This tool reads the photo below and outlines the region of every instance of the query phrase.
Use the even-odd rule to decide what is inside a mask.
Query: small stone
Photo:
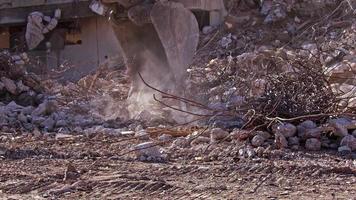
[[[54,127],[56,122],[54,121],[52,117],[48,117],[44,122],[42,122],[41,126],[44,127],[45,130],[49,132],[53,131]]]
[[[35,108],[32,106],[26,106],[28,107],[24,107],[21,111],[22,114],[26,115],[30,115],[33,111]]]
[[[153,161],[162,161],[165,159],[163,154],[159,147],[153,142],[144,142],[146,143],[142,143],[135,146],[134,148],[136,155],[137,159]]]
[[[22,113],[20,113],[17,117],[18,120],[23,123],[27,123],[28,122],[28,118]]]
[[[305,136],[307,130],[313,129],[317,128],[317,126],[313,121],[309,120],[305,121],[299,124],[297,127],[298,136],[303,139],[306,139]]]
[[[343,121],[339,120],[330,120],[329,125],[335,129],[334,133],[335,135],[340,137],[344,137],[348,135],[348,131],[345,124],[344,125]]]
[[[21,80],[16,83],[18,90],[20,93],[29,91],[31,89],[29,87],[23,84],[22,80]]]
[[[346,136],[341,140],[340,145],[341,146],[347,146],[353,151],[355,151],[356,149],[356,138],[352,135],[348,135]]]
[[[341,146],[338,148],[338,152],[343,155],[347,155],[351,153],[352,151],[350,147],[346,146]]]
[[[313,151],[317,151],[321,149],[321,144],[320,140],[319,140],[315,138],[309,138],[311,139],[307,139],[305,144],[305,148],[308,150]]]
[[[228,132],[223,130],[224,129],[219,128],[215,128],[210,131],[210,136],[211,142],[215,142],[219,140],[225,139],[229,134]]]
[[[55,126],[58,127],[66,127],[68,124],[66,120],[59,120],[57,121]]]
[[[303,135],[302,134],[298,134],[298,135],[300,138],[306,140],[304,139],[315,138],[320,138],[321,136],[322,131],[323,129],[319,127],[318,128],[308,129],[305,131]]]
[[[39,125],[43,123],[46,119],[45,117],[32,116],[32,118],[31,122],[36,125]]]
[[[275,135],[275,143],[277,147],[277,148],[282,149],[287,148],[288,146],[288,142],[284,135],[280,134],[276,134],[278,135]]]
[[[310,129],[317,128],[317,127],[316,123],[310,120],[307,120],[301,123],[297,126],[298,133],[301,132],[305,131],[306,129]]]
[[[57,110],[57,102],[53,100],[49,100],[47,101],[46,101],[40,104],[32,113],[32,115],[38,116],[49,115],[53,113]]]
[[[299,138],[295,136],[296,137],[289,137],[288,140],[288,145],[291,146],[299,146],[300,145]]]
[[[4,86],[8,92],[14,95],[18,94],[17,93],[17,87],[14,81],[10,79],[5,77],[1,77],[1,80]]]
[[[35,127],[33,124],[29,123],[23,123],[22,125],[24,129],[26,129],[28,131],[32,131],[36,128]]]
[[[297,127],[292,124],[288,123],[284,124],[282,124],[278,125],[275,129],[275,133],[277,132],[283,135],[287,138],[292,137],[296,134],[297,130]]]
[[[257,135],[253,137],[251,141],[251,143],[254,147],[258,147],[262,146],[266,139],[266,138],[260,135]]]

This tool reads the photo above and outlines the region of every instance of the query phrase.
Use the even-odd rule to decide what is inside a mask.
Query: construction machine
[[[197,13],[205,11],[208,15],[208,25],[214,26],[219,24],[226,14],[223,0],[50,0],[0,0],[0,36],[0,46],[10,46],[13,41],[7,42],[5,35],[9,35],[18,29],[11,29],[12,26],[20,27],[22,23],[26,23],[25,39],[28,50],[36,51],[41,45],[45,50],[60,48],[65,53],[68,37],[69,31],[59,32],[55,38],[47,39],[47,35],[68,25],[71,20],[94,17],[98,15],[104,16],[111,26],[117,41],[109,41],[105,44],[96,46],[102,48],[118,43],[119,49],[116,53],[121,53],[133,83],[130,94],[134,94],[144,89],[140,75],[153,86],[165,91],[171,91],[182,92],[186,78],[186,70],[192,61],[198,45],[199,37],[199,24],[197,20]],[[108,40],[107,36],[97,37],[110,31],[107,29],[97,29],[95,41],[99,44],[101,40]],[[86,51],[91,51],[83,58],[90,59],[95,49],[95,44],[89,49],[71,51],[80,54]],[[96,21],[96,27],[100,26],[103,21]],[[76,40],[74,44],[84,42],[81,40]],[[97,49],[98,58],[101,59],[99,50]],[[68,54],[73,57],[73,52]]]

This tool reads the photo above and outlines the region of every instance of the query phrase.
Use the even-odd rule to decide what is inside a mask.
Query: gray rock
[[[307,139],[305,144],[305,148],[308,150],[313,151],[317,151],[321,149],[321,143],[319,139],[313,138],[309,138],[311,139]]]
[[[275,142],[276,146],[280,149],[283,149],[288,147],[288,142],[284,135],[280,134],[276,134],[275,137]]]
[[[139,160],[144,161],[160,161],[158,162],[164,161],[166,157],[165,156],[158,146],[153,142],[147,142],[136,145],[134,148],[136,156]]]
[[[352,133],[353,136],[356,137],[356,131],[355,129]]]
[[[54,100],[46,100],[37,107],[32,113],[32,115],[39,116],[50,115],[56,111],[58,106],[56,101]]]
[[[17,88],[20,93],[29,91],[31,89],[29,87],[23,84],[22,80],[21,80],[16,83],[17,87]]]
[[[287,138],[292,137],[296,134],[297,130],[296,126],[292,125],[294,124],[287,123],[286,124],[282,124],[278,125],[277,126],[274,131],[275,131],[275,133],[279,132],[278,133],[283,135]]]
[[[298,134],[299,137],[304,140],[311,138],[320,138],[321,136],[321,134],[323,130],[322,128],[318,127],[319,128],[308,129],[303,132],[299,133]]]
[[[31,122],[36,125],[39,125],[43,123],[46,119],[45,117],[36,116],[32,116],[32,118]]]
[[[54,126],[59,127],[64,127],[68,126],[68,124],[66,120],[61,119],[61,120],[56,121],[56,125]],[[54,119],[55,121],[55,118]]]
[[[17,93],[17,87],[14,81],[10,79],[5,77],[1,77],[1,80],[4,86],[8,92],[14,95],[18,94]]]
[[[355,151],[356,149],[356,138],[352,135],[348,135],[346,136],[341,140],[340,145],[341,146],[347,146],[353,151]]]
[[[338,148],[338,152],[343,155],[346,155],[351,153],[352,151],[350,147],[346,146],[341,146]]]
[[[329,125],[335,129],[334,135],[335,134],[336,136],[343,137],[344,137],[348,135],[348,129],[345,127],[347,126],[343,120],[339,120],[335,119],[336,120],[331,120],[329,121]]]
[[[288,145],[291,146],[299,146],[300,144],[299,138],[295,136],[296,137],[289,137],[288,140]]]
[[[21,113],[25,115],[29,115],[33,112],[35,108],[32,106],[26,106],[28,107],[24,107],[21,111]]]
[[[252,138],[251,143],[254,147],[259,147],[263,145],[266,139],[266,138],[260,135],[256,135]]]
[[[34,130],[35,128],[35,126],[33,124],[29,123],[23,123],[22,125],[24,129],[25,129],[30,132]]]
[[[312,121],[309,120],[305,121],[301,123],[297,126],[298,136],[302,138],[304,138],[305,133],[307,130],[317,128],[317,125]]]
[[[17,117],[18,120],[23,123],[27,123],[28,121],[27,115],[26,117],[23,113],[20,113]]]
[[[15,103],[17,102],[11,101],[7,106],[6,104],[5,111],[6,112],[10,112],[12,113],[21,111],[23,108],[24,107],[17,104]]]
[[[41,125],[44,129],[45,130],[49,132],[53,131],[56,123],[52,117],[48,117],[46,120],[41,123]]]

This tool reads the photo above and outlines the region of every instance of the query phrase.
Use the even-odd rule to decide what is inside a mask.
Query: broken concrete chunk
[[[343,155],[346,155],[351,153],[352,151],[350,147],[346,146],[341,146],[338,148],[338,152]]]
[[[341,140],[340,145],[341,146],[347,146],[353,151],[355,151],[356,149],[356,138],[352,135],[348,135],[346,136]]]
[[[165,160],[165,156],[163,154],[162,149],[161,151],[158,145],[153,142],[147,142],[136,145],[134,148],[137,159],[141,160],[142,161],[156,161],[160,162]]]
[[[277,148],[282,149],[287,148],[288,146],[288,142],[285,136],[281,134],[276,134],[275,137],[275,143],[277,147]]]
[[[297,127],[292,124],[288,123],[283,124],[277,125],[277,126],[274,131],[276,132],[274,133],[278,132],[278,133],[283,135],[287,138],[292,137],[296,134],[297,130]]]
[[[41,123],[41,126],[45,128],[43,129],[49,132],[50,132],[54,130],[54,127],[56,123],[53,119],[52,117],[48,117],[46,120]]]
[[[22,80],[21,80],[16,83],[19,93],[20,92],[21,93],[22,92],[26,92],[30,90],[31,89],[27,86],[23,84]]]
[[[8,92],[14,95],[18,94],[17,93],[17,87],[14,81],[6,77],[1,77],[1,80],[4,86]]]
[[[40,104],[32,113],[32,115],[38,116],[49,115],[53,113],[57,110],[57,102],[54,100],[46,100],[46,101]]]
[[[334,132],[335,135],[340,137],[344,137],[348,135],[348,130],[344,124],[345,123],[343,123],[339,121],[334,120],[329,122],[329,125],[335,129]]]
[[[321,143],[319,139],[313,138],[309,138],[311,139],[307,139],[305,144],[305,148],[308,150],[313,151],[317,151],[321,149]]]
[[[299,146],[300,142],[299,143],[299,138],[295,136],[296,137],[289,137],[288,140],[288,145],[291,146],[296,146],[294,145]]]

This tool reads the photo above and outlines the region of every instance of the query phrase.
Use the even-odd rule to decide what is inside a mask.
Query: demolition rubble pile
[[[241,149],[241,155],[246,156],[246,148],[251,155],[256,155],[257,151],[271,147],[278,149],[304,149],[312,151],[324,149],[334,149],[346,154],[356,151],[355,88],[356,52],[354,46],[356,39],[356,24],[354,20],[354,10],[348,1],[342,1],[339,5],[328,2],[319,2],[323,8],[311,14],[306,7],[312,10],[313,6],[299,5],[288,6],[285,1],[266,1],[260,10],[228,16],[225,27],[214,31],[214,27],[204,28],[207,32],[203,36],[203,44],[198,57],[202,60],[197,60],[190,70],[193,94],[203,100],[212,109],[218,111],[224,110],[236,116],[240,116],[244,122],[241,129],[236,128],[227,132],[225,126],[218,126],[210,133],[206,133],[193,140],[183,139],[186,146],[194,146],[198,144],[213,144],[214,133],[218,133],[225,136],[223,141],[236,141],[243,143],[245,147]]]
[[[86,87],[85,79],[96,77],[96,75],[91,75],[86,77],[77,84],[70,83],[68,84],[61,84],[53,80],[44,80],[35,74],[27,71],[27,69],[34,64],[29,63],[29,59],[26,54],[15,55],[3,50],[0,55],[0,130],[4,132],[43,133],[54,132],[66,134],[73,133],[86,133],[105,131],[111,134],[118,133],[112,128],[125,127],[122,121],[118,120],[108,120],[101,117],[90,112],[91,106],[89,99],[93,96],[94,93],[99,93],[99,91],[93,92],[97,84],[92,84],[96,81],[91,80]],[[113,96],[117,95],[122,98],[120,91],[116,91],[110,87]],[[105,80],[98,78],[97,83]],[[94,87],[88,92],[88,87]],[[83,95],[84,90],[88,93]],[[106,88],[100,88],[102,91]],[[99,84],[102,85],[110,85],[108,84]]]

